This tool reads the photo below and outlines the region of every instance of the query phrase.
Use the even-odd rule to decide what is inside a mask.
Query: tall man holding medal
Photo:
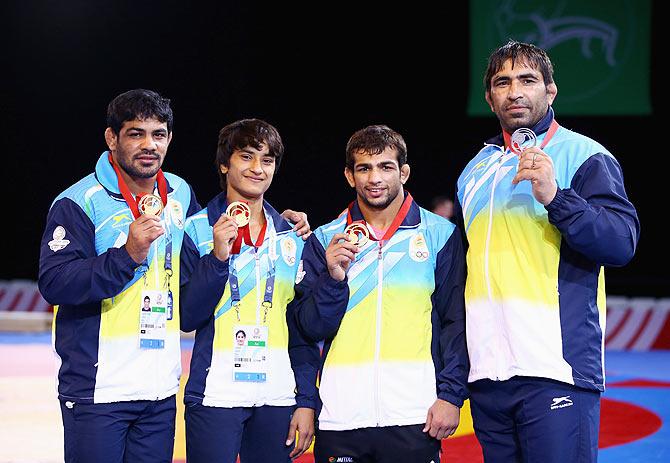
[[[182,258],[182,330],[187,331],[197,330],[188,382],[185,389],[186,450],[189,463],[207,462],[234,463],[239,453],[241,463],[286,463],[304,453],[311,444],[314,427],[314,412],[317,402],[316,377],[319,361],[318,344],[304,339],[297,329],[293,314],[294,282],[303,275],[299,263],[304,244],[301,236],[310,236],[306,220],[293,227],[263,199],[283,156],[284,147],[278,132],[272,125],[257,119],[244,119],[226,126],[220,131],[216,163],[223,191],[187,221]]]
[[[345,175],[357,197],[340,217],[316,230],[306,243],[303,258],[304,276],[296,287],[299,294],[296,318],[302,331],[313,341],[324,340],[319,392],[322,405],[319,416],[315,448],[315,462],[320,463],[336,461],[425,463],[439,460],[440,440],[454,433],[459,421],[460,407],[466,397],[468,362],[465,341],[463,288],[465,273],[461,236],[452,223],[418,206],[403,186],[409,177],[406,145],[401,135],[385,126],[370,126],[355,133],[347,143]]]
[[[460,175],[457,186],[456,219],[464,233],[468,272],[466,287],[467,340],[471,367],[469,377],[474,428],[483,449],[485,462],[595,462],[597,458],[600,394],[604,389],[603,342],[605,327],[605,294],[603,265],[622,266],[633,257],[639,235],[637,212],[626,196],[620,165],[608,150],[595,141],[558,125],[551,106],[557,94],[552,63],[544,51],[532,45],[511,41],[491,54],[484,80],[487,101],[501,123],[502,134],[486,143]]]
[[[58,390],[64,428],[66,462],[171,462],[174,442],[176,402],[181,366],[179,326],[179,259],[186,217],[200,209],[191,188],[183,179],[160,170],[172,137],[173,115],[168,100],[154,92],[140,89],[120,94],[108,106],[105,139],[109,148],[98,160],[94,172],[61,193],[51,206],[41,246],[39,288],[45,299],[56,306],[54,320],[54,348],[60,363],[58,374]]]

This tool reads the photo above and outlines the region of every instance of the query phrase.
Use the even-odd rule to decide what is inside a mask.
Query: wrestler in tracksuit
[[[194,215],[187,221],[182,258],[182,328],[185,332],[197,329],[189,377],[185,390],[187,459],[191,462],[234,462],[239,454],[242,462],[290,462],[289,454],[292,448],[285,445],[292,413],[296,407],[316,408],[317,400],[316,378],[319,362],[319,349],[316,343],[305,340],[298,331],[292,314],[295,280],[300,277],[300,258],[304,244],[291,227],[268,203],[264,201],[264,212],[267,225],[262,243],[243,244],[238,254],[232,254],[227,261],[220,261],[210,252],[213,248],[212,227],[228,207],[224,191],[210,201],[206,208]],[[236,348],[237,337],[243,333],[249,340],[253,332],[267,330],[267,338],[259,338],[259,342],[267,342],[266,350]],[[251,372],[243,366],[245,360],[254,353],[268,358],[264,368]]]
[[[603,265],[620,266],[632,259],[639,234],[639,222],[634,208],[625,192],[621,169],[615,158],[601,144],[558,125],[550,108],[547,114],[533,129],[538,136],[537,142],[553,162],[558,189],[555,198],[545,207],[533,197],[529,180],[512,185],[519,158],[505,146],[502,135],[486,143],[458,178],[456,215],[466,241],[468,274],[465,292],[468,348],[471,366],[469,376],[472,410],[476,434],[482,444],[486,462],[516,461],[520,441],[525,452],[523,461],[596,461],[600,394],[604,389],[603,355],[606,309]],[[564,445],[568,439],[579,439],[579,445]]]
[[[135,263],[124,247],[133,215],[119,190],[117,177],[106,151],[98,160],[95,171],[60,194],[51,206],[41,246],[39,277],[39,288],[45,299],[54,305],[53,343],[58,362],[58,397],[61,403],[65,436],[65,460],[70,461],[125,461],[172,461],[176,407],[175,396],[179,388],[181,365],[179,323],[179,258],[186,217],[200,208],[189,185],[179,177],[165,172],[167,184],[167,204],[161,216],[165,233],[153,242],[144,264]],[[166,315],[165,330],[149,345],[141,346],[140,320],[143,294],[169,294],[174,311]],[[161,309],[169,307],[165,300]]]
[[[438,457],[441,442],[422,432],[430,406],[438,397],[460,407],[467,396],[466,385],[468,366],[465,338],[463,288],[465,275],[461,238],[452,223],[421,208],[412,201],[409,211],[389,240],[371,240],[361,246],[343,281],[333,280],[326,267],[325,250],[335,234],[343,232],[348,223],[363,219],[357,202],[353,202],[348,213],[317,229],[307,241],[303,255],[304,276],[297,286],[299,294],[296,310],[296,318],[302,331],[312,340],[324,340],[319,390],[321,402],[315,446],[315,461],[380,461],[427,462]]]

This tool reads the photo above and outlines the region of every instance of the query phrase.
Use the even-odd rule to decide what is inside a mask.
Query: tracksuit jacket
[[[181,366],[179,326],[179,257],[186,218],[200,208],[190,186],[179,177],[165,172],[168,188],[168,202],[162,214],[162,224],[166,232],[152,244],[146,261],[138,266],[124,248],[133,215],[119,191],[116,175],[106,152],[100,156],[94,172],[61,193],[51,206],[41,244],[39,271],[39,289],[46,300],[55,305],[53,332],[53,345],[60,364],[58,371],[58,399],[87,403],[105,403],[136,400],[158,400],[174,395],[178,391]],[[139,342],[141,294],[143,290],[165,290],[167,281],[165,266],[166,245],[170,241],[172,250],[170,288],[172,292],[174,312],[172,318],[167,320],[165,346],[161,349],[140,349]]]
[[[290,406],[296,404],[300,407],[316,408],[317,400],[316,378],[319,362],[319,349],[316,343],[306,340],[297,329],[293,315],[294,284],[300,273],[299,266],[304,243],[288,223],[265,201],[264,210],[267,226],[264,239],[259,248],[245,244],[241,245],[240,253],[223,262],[210,253],[213,248],[212,227],[227,209],[226,193],[219,193],[205,208],[188,219],[182,255],[182,330],[187,331],[197,330],[191,363],[189,379],[185,391],[185,401],[218,407]],[[268,348],[269,361],[266,382],[252,383],[233,381],[233,353],[234,325],[266,325],[269,331]],[[239,314],[233,305],[229,276],[232,264],[238,280],[240,297]],[[264,306],[268,275],[275,274],[270,308]]]
[[[547,378],[598,391],[604,390],[603,356],[606,308],[603,266],[622,266],[633,257],[639,235],[639,222],[634,208],[625,192],[621,169],[615,158],[599,143],[560,126],[543,150],[553,162],[558,189],[555,198],[545,207],[533,198],[530,180],[512,184],[518,165],[518,156],[505,147],[502,135],[487,142],[465,168],[457,183],[456,216],[464,233],[468,273],[466,288],[467,340],[470,363],[469,382],[481,379],[505,380],[517,375]],[[543,142],[554,116],[552,108],[533,129],[538,136],[537,145]]]
[[[317,229],[307,241],[303,255],[304,276],[297,286],[298,296],[296,318],[301,329],[311,340],[324,340],[319,392],[322,405],[318,420],[320,430],[347,430],[361,428],[425,423],[428,409],[438,397],[461,407],[467,395],[466,387],[468,364],[465,342],[463,286],[465,274],[461,237],[452,223],[412,203],[407,216],[388,241],[370,241],[362,247],[341,283],[331,278],[326,266],[325,250],[335,233],[342,233],[347,225],[346,214]],[[352,221],[361,220],[362,215],[356,202],[351,209]]]

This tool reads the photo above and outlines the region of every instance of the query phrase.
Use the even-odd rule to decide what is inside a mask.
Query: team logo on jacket
[[[424,237],[422,233],[419,233],[410,239],[409,248],[409,255],[411,259],[417,262],[423,262],[427,260],[429,256],[429,251]]]
[[[281,251],[282,257],[285,263],[290,266],[294,265],[296,260],[297,246],[294,240],[290,237],[285,237],[281,242]]]
[[[66,234],[64,227],[59,225],[54,230],[53,235],[52,233],[53,240],[49,241],[48,245],[53,252],[56,252],[66,247],[70,242],[69,240],[65,240],[64,238]]]
[[[183,229],[184,225],[184,215],[183,210],[181,205],[178,201],[168,200],[168,208],[172,222],[180,229]]]
[[[112,224],[112,228],[116,229],[118,228],[128,227],[131,222],[132,224],[132,220],[130,215],[126,213],[122,213],[114,216],[113,215]]]
[[[306,273],[303,269],[303,260],[301,259],[299,263],[298,269],[296,275],[295,284],[299,284],[304,278]]]

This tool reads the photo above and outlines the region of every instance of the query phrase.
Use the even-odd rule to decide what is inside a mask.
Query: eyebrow
[[[389,160],[385,160],[374,164],[375,165],[379,167],[383,167],[391,165],[394,166],[396,165],[396,162]],[[361,162],[357,163],[354,167],[356,168],[363,167],[373,167],[373,165],[373,163],[369,162]]]
[[[260,154],[260,156],[264,157],[268,157],[273,159],[277,158],[273,154],[269,152],[267,153],[261,154],[257,151],[252,151],[250,147],[246,147],[239,150],[240,151],[247,154],[251,155],[255,155]]]
[[[521,79],[527,79],[529,78],[538,79],[540,78],[537,74],[529,72],[514,77],[514,78]],[[501,81],[508,80],[512,80],[512,77],[507,75],[503,75],[501,76],[497,76],[493,78],[492,82],[495,83]]]

